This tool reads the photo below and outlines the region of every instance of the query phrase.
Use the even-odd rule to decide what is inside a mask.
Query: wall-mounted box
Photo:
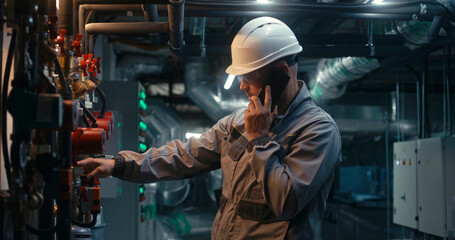
[[[404,142],[394,142],[394,161],[393,174],[394,178],[393,187],[393,222],[400,225],[406,226],[410,228],[417,229],[419,228],[418,221],[417,179],[416,143],[416,141],[408,141]]]
[[[455,230],[455,138],[447,137],[439,138],[421,139],[417,140],[418,182],[418,186],[417,190],[418,194],[419,218],[419,230],[423,232],[442,237],[453,237]]]

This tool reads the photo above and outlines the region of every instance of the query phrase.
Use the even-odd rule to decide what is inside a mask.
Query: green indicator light
[[[121,122],[118,122],[117,125],[119,127],[121,127]]]
[[[117,193],[121,194],[123,191],[122,187],[117,187]]]
[[[144,151],[147,150],[147,146],[145,144],[141,143],[140,142],[139,147],[140,149]]]
[[[144,110],[148,109],[147,108],[147,104],[144,102],[145,101],[141,99],[139,102],[139,107],[143,109]]]
[[[146,98],[146,94],[144,92],[140,92],[140,98],[145,99]]]
[[[147,125],[142,121],[139,122],[139,126],[142,130],[146,130],[147,129]]]

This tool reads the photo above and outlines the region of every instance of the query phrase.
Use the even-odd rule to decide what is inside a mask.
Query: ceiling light
[[[234,80],[236,76],[234,75],[229,75],[225,83],[224,88],[225,89],[227,90],[231,88],[233,81]]]
[[[372,4],[379,5],[384,4],[383,0],[374,0],[372,3]]]
[[[269,3],[268,0],[257,0],[258,3],[260,3],[264,4]]]

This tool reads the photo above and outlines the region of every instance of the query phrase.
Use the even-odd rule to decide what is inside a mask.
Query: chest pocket
[[[227,141],[227,153],[230,158],[235,162],[239,160],[245,151],[248,144],[248,140],[244,137],[243,138],[242,134],[239,129],[232,125],[232,127],[230,133],[226,138],[225,136],[225,141]]]
[[[237,215],[245,219],[256,221],[262,223],[271,223],[279,221],[283,221],[277,217],[267,203],[263,196],[262,190],[257,183],[253,183],[249,188],[244,194],[240,200],[237,207]],[[284,140],[280,142],[281,150],[279,153],[279,158],[281,162],[284,157],[291,152],[291,147],[294,143],[297,138],[298,134],[294,134],[286,136]]]

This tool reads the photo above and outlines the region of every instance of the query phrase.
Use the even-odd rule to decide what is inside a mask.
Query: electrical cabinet
[[[420,139],[415,141],[401,142],[394,143],[394,195],[393,200],[394,212],[393,219],[394,223],[416,229],[422,232],[446,238],[451,238],[455,237],[455,138],[451,137],[440,137],[438,138]]]
[[[141,83],[134,81],[110,81],[104,80],[100,86],[106,96],[107,110],[116,112],[122,117],[115,121],[115,127],[119,128],[117,132],[119,135],[120,141],[113,143],[107,147],[106,153],[115,156],[120,150],[129,150],[141,153],[147,149],[151,142],[151,135],[146,122],[146,115],[145,111],[147,108],[145,90]],[[102,204],[104,211],[104,219],[106,223],[105,230],[105,239],[144,239],[149,229],[151,218],[145,216],[150,216],[148,209],[153,209],[148,202],[147,195],[147,186],[142,185],[121,180],[113,178],[102,181],[109,187],[115,198],[102,198]]]
[[[415,229],[418,229],[418,220],[417,180],[416,142],[417,141],[409,141],[405,142],[394,142],[394,161],[393,174],[394,178],[393,187],[393,222],[405,226]]]
[[[417,140],[418,182],[419,229],[420,231],[442,237],[446,237],[453,236],[455,229],[454,223],[455,213],[455,192],[454,188],[455,180],[455,138],[434,138]]]

